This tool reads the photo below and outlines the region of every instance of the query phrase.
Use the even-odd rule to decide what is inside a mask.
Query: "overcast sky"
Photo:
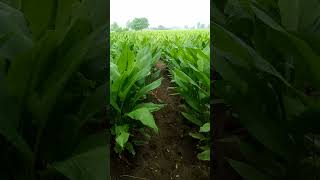
[[[132,20],[136,17],[146,17],[149,21],[150,27],[156,27],[160,25],[167,27],[172,27],[174,26],[183,27],[187,24],[189,27],[194,26],[199,22],[208,25],[210,22],[210,0],[111,0],[110,8],[111,12],[110,19],[110,23],[117,22],[119,26],[125,27],[128,20]]]

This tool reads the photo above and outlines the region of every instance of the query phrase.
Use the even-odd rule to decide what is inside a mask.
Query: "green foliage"
[[[210,50],[208,42],[210,37],[205,36],[195,39],[188,37],[194,41],[186,43],[179,41],[175,41],[175,47],[167,48],[167,53],[166,58],[169,65],[172,78],[172,80],[176,86],[175,90],[185,101],[182,114],[185,119],[198,126],[199,128],[198,133],[190,133],[191,136],[199,140],[202,151],[197,157],[202,160],[210,160],[210,107],[209,103],[210,99]]]
[[[46,2],[33,0],[9,1],[0,1],[0,112],[0,159],[7,163],[1,163],[0,179],[24,179],[29,180],[58,178],[63,179],[109,179],[109,174],[107,165],[109,160],[108,155],[108,140],[109,136],[105,130],[99,134],[99,129],[87,127],[103,126],[103,118],[105,116],[106,80],[98,74],[104,74],[105,69],[92,68],[97,64],[104,62],[104,54],[106,50],[105,38],[106,26],[104,20],[106,16],[105,10],[106,2],[102,0],[91,1],[87,0],[80,2],[71,0],[51,1]],[[86,140],[92,136],[96,137],[89,142]]]
[[[111,24],[110,30],[113,31],[118,32],[122,31],[122,28],[115,22]]]
[[[147,18],[134,18],[130,23],[129,21],[128,28],[138,31],[136,30],[140,30],[145,29],[149,27],[149,23]]]
[[[198,132],[194,133],[190,132],[191,136],[199,139],[201,152],[198,157],[203,160],[209,160],[210,155],[209,136],[210,127],[209,118],[210,81],[209,50],[209,32],[202,30],[184,31],[163,30],[159,31],[125,32],[111,34],[111,78],[112,84],[111,103],[115,118],[113,130],[116,137],[116,150],[120,151],[127,149],[134,154],[136,152],[130,150],[132,146],[131,139],[135,142],[135,136],[132,132],[136,129],[144,127],[149,127],[155,132],[161,131],[157,127],[154,119],[152,113],[159,110],[164,105],[146,102],[147,93],[160,86],[162,78],[158,78],[160,71],[154,69],[155,62],[160,59],[165,61],[169,67],[177,92],[185,99],[184,108],[182,114],[186,119],[194,123],[198,128]],[[139,71],[140,75],[136,75]]]
[[[154,52],[147,46],[136,51],[130,48],[131,44],[126,41],[121,43],[119,36],[117,40],[113,39],[112,42],[112,49],[115,49],[114,55],[110,64],[111,74],[110,72],[111,89],[110,94],[111,100],[111,113],[113,120],[111,121],[113,133],[115,136],[116,143],[115,150],[120,153],[127,148],[133,155],[135,152],[132,145],[130,136],[132,136],[134,130],[141,129],[148,127],[152,129],[157,133],[158,131],[152,112],[159,109],[164,105],[159,105],[151,103],[144,103],[147,94],[161,85],[161,78],[156,79],[151,77],[151,72],[154,65],[161,55],[161,51]],[[119,50],[114,48],[119,47]]]
[[[215,11],[211,28],[213,34],[214,54],[213,66],[221,78],[213,82],[216,95],[231,106],[231,111],[251,136],[251,140],[240,138],[240,149],[246,160],[245,162],[230,160],[232,167],[245,179],[314,179],[315,174],[319,176],[318,156],[320,151],[317,144],[319,140],[319,130],[318,120],[319,98],[317,94],[319,90],[319,37],[318,19],[320,15],[320,2],[316,0],[303,1],[298,0],[294,1],[281,0],[277,1],[262,1],[230,0],[224,3],[220,2],[213,4]]]

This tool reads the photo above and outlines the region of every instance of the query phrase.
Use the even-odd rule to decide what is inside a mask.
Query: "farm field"
[[[110,38],[110,53],[111,57],[110,68],[110,88],[111,116],[114,117],[110,123],[112,136],[111,143],[111,173],[112,179],[130,179],[134,178],[147,179],[187,179],[209,179],[210,143],[210,108],[209,104],[210,94],[210,57],[209,30],[165,30],[155,31],[146,31],[112,32]]]

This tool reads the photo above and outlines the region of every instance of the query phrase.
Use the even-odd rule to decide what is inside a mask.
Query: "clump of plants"
[[[182,105],[183,111],[181,112],[184,117],[199,128],[197,132],[190,132],[189,134],[194,138],[199,140],[199,149],[202,151],[196,156],[201,160],[210,160],[210,103],[210,50],[209,46],[203,49],[194,47],[189,47],[179,46],[179,48],[172,48],[167,57],[172,77],[172,81],[175,85],[174,90],[184,99],[184,104]]]
[[[314,179],[319,176],[319,117],[319,95],[318,97],[320,79],[319,32],[320,2],[316,0],[296,1],[279,0],[275,1],[259,1],[231,0],[227,1],[217,1],[213,4],[214,14],[211,30],[213,34],[214,54],[214,67],[220,76],[214,83],[214,87],[217,97],[223,99],[234,119],[238,121],[247,133],[235,136],[233,143],[237,144],[243,156],[243,161],[228,159],[232,167],[245,179]]]
[[[64,0],[51,0],[47,1],[29,0],[0,0],[0,158],[3,162],[0,166],[0,179],[34,180],[45,179],[63,179],[104,180],[109,178],[108,135],[105,124],[106,111],[107,85],[105,77],[106,27],[105,19],[106,15],[106,2],[102,0],[86,0],[82,1]]]
[[[165,104],[157,104],[147,101],[147,95],[153,90],[157,88],[161,85],[162,78],[158,78],[158,76],[154,76],[151,72],[156,62],[160,57],[162,51],[158,51],[154,56],[148,45],[140,49],[135,54],[135,51],[131,50],[129,44],[125,43],[121,43],[121,48],[110,64],[110,88],[111,116],[113,117],[111,122],[112,126],[111,131],[115,138],[115,144],[114,148],[116,152],[120,153],[125,149],[135,155],[134,145],[138,145],[139,141],[135,137],[134,131],[138,131],[144,135],[148,136],[144,129],[147,127],[151,129],[157,134],[159,130],[157,126],[152,113],[161,109]]]

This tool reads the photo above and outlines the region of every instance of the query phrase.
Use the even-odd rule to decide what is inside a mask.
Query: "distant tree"
[[[200,29],[205,29],[205,24],[201,24],[200,27]]]
[[[160,25],[156,28],[159,30],[165,30],[167,28],[162,25]]]
[[[188,25],[185,25],[184,27],[185,29],[189,29]]]
[[[112,24],[110,28],[111,31],[116,31],[117,32],[122,31],[122,28],[115,22],[113,23]]]
[[[149,27],[149,23],[147,18],[136,18],[134,19],[129,23],[130,27],[130,29],[136,30],[140,30],[145,29]]]

